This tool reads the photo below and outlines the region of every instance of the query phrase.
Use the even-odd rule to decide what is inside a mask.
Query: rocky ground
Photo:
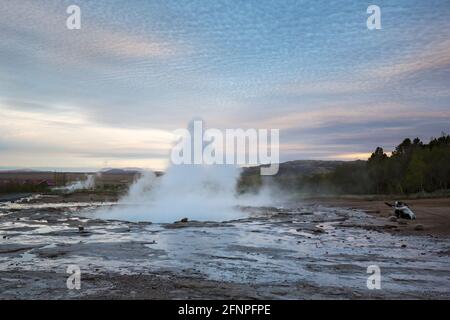
[[[417,216],[417,220],[413,222],[403,221],[398,221],[398,228],[392,230],[401,234],[409,234],[411,235],[424,234],[436,236],[450,236],[450,197],[441,198],[397,199],[407,203]],[[371,215],[382,218],[389,218],[392,214],[392,209],[385,204],[385,201],[392,203],[395,201],[391,199],[387,200],[373,199],[369,197],[359,196],[346,196],[337,198],[330,197],[326,198],[311,198],[303,201],[309,204],[318,203],[329,206],[351,208],[357,210],[362,210]],[[416,231],[423,231],[421,234]],[[423,226],[423,229],[417,226]]]
[[[114,198],[85,194],[68,196],[35,197],[0,204],[0,299],[191,299],[360,299],[365,298],[388,299],[450,299],[450,238],[444,234],[431,232],[426,222],[422,229],[415,226],[423,223],[420,218],[416,221],[391,221],[386,217],[389,213],[341,203],[293,203],[280,207],[244,207],[245,218],[226,222],[199,222],[191,221],[166,224],[136,223],[96,219],[94,214],[96,208],[115,205]],[[367,289],[367,268],[371,265],[378,265],[381,271],[381,290]],[[66,283],[69,276],[66,272],[68,265],[77,265],[81,271],[81,290],[68,289]]]

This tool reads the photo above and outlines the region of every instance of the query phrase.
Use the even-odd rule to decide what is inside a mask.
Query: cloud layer
[[[378,1],[382,14],[382,30],[369,31],[366,27],[366,4],[352,1],[243,1],[231,2],[226,0],[210,1],[77,1],[82,13],[82,30],[68,30],[65,23],[69,1],[14,1],[0,0],[0,116],[0,166],[100,167],[107,165],[164,168],[173,130],[185,126],[190,119],[200,116],[213,128],[281,128],[281,160],[302,159],[346,159],[363,158],[378,145],[391,149],[405,137],[429,138],[450,131],[450,44],[447,31],[450,26],[450,14],[447,1]]]

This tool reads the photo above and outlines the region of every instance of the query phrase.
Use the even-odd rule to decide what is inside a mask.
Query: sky
[[[140,167],[160,170],[166,167],[175,129],[185,127],[192,118],[201,117],[210,128],[253,128],[280,129],[280,161],[300,159],[346,160],[365,159],[379,145],[389,152],[406,137],[428,139],[450,130],[450,0],[346,1],[302,0],[198,0],[124,1],[0,0],[0,168],[71,168]],[[377,4],[381,10],[381,30],[369,30],[366,25],[368,5]],[[66,7],[74,4],[81,8],[81,30],[68,30]]]

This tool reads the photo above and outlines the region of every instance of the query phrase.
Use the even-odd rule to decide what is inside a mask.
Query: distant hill
[[[134,174],[140,172],[141,172],[141,170],[136,168],[130,169],[109,168],[106,168],[99,171],[103,174]]]
[[[336,161],[314,160],[297,160],[285,162],[280,164],[279,175],[289,175],[295,173],[295,174],[310,175],[325,173],[328,173],[333,171],[339,166],[345,163],[349,163],[349,161]]]
[[[100,169],[101,174],[106,175],[134,175],[141,174],[141,173],[146,170],[139,168],[105,168],[101,170]],[[152,171],[154,172],[156,176],[160,176],[164,173],[160,171]]]
[[[343,164],[351,164],[357,161],[338,161],[316,160],[295,160],[281,163],[279,169],[277,176],[294,176],[301,175],[308,176],[316,174],[328,173],[333,171],[339,166]],[[255,167],[245,168],[243,174],[246,175],[251,175],[259,172],[260,166]]]
[[[26,168],[20,169],[1,169],[0,167],[0,172],[5,173],[25,173],[42,172],[48,172],[50,171],[38,170],[30,169]]]
[[[316,160],[295,160],[281,163],[277,176],[296,175],[300,174],[308,176],[320,173],[326,173],[334,171],[335,168],[345,163],[350,164],[356,161],[338,161]],[[99,171],[100,173],[110,175],[127,175],[141,173],[143,169],[135,167],[131,167],[129,168],[104,168]],[[25,174],[54,173],[50,170],[38,170],[25,168],[23,169],[0,169],[0,173],[7,174]],[[245,175],[251,175],[257,173],[259,174],[259,166],[254,167],[244,168],[243,173]],[[163,172],[155,171],[155,174],[159,175],[163,174]],[[81,171],[77,172],[67,172],[70,173],[84,173]],[[84,172],[87,173],[96,173],[94,172]]]

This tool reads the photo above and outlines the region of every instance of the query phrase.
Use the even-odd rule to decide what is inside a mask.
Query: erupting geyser
[[[244,215],[237,207],[236,187],[240,174],[240,170],[237,166],[229,165],[184,164],[176,165],[172,164],[162,177],[157,177],[151,172],[143,172],[141,177],[130,189],[127,195],[119,201],[118,205],[109,211],[102,210],[98,212],[99,217],[109,219],[115,219],[131,221],[149,221],[161,223],[177,221],[185,217],[191,220],[210,221],[221,221],[235,219]],[[192,121],[188,128],[193,133]],[[204,144],[201,149],[205,148]]]

